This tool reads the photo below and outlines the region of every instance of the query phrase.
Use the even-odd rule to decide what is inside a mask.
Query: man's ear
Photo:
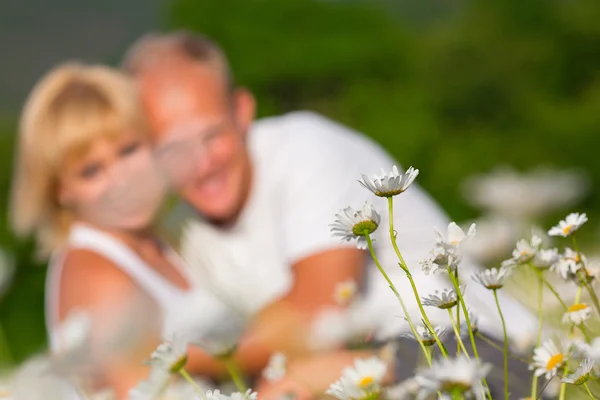
[[[247,132],[255,117],[256,107],[255,99],[252,93],[246,88],[236,88],[233,94],[234,109],[236,120],[243,132]]]

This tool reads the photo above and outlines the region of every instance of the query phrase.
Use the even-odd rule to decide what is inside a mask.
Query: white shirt
[[[371,201],[382,216],[380,227],[374,234],[375,246],[379,258],[400,292],[415,323],[420,323],[421,317],[408,280],[400,268],[389,238],[387,200],[375,196],[356,181],[364,174],[371,176],[383,168],[389,171],[396,161],[374,141],[359,133],[311,112],[296,112],[256,121],[249,133],[248,140],[254,170],[252,191],[239,219],[232,228],[225,230],[211,225],[185,206],[178,207],[169,223],[177,225],[186,219],[181,248],[182,257],[190,263],[196,277],[234,301],[243,312],[250,316],[291,289],[293,278],[291,266],[299,260],[320,252],[343,247],[355,247],[355,243],[343,243],[331,236],[329,226],[335,219],[335,214],[348,205],[358,209],[367,201]],[[394,219],[398,245],[412,273],[422,298],[444,288],[450,288],[451,284],[444,275],[423,275],[418,262],[427,257],[435,242],[434,226],[444,231],[449,221],[443,211],[417,184],[413,184],[408,190],[394,199]],[[384,336],[409,330],[398,301],[369,257],[366,280],[366,296],[370,315],[379,321]],[[497,338],[501,338],[501,327],[492,294],[471,280],[472,268],[464,261],[461,270],[463,281],[470,283],[465,296],[469,305],[479,316],[480,328]],[[504,296],[500,299],[505,313],[511,315],[508,334],[533,337],[536,327],[536,318],[513,299]],[[432,322],[448,325],[448,312],[425,307]]]

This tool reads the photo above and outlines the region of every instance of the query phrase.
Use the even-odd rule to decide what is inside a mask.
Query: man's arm
[[[280,351],[292,358],[304,356],[310,353],[308,341],[313,320],[323,308],[336,306],[333,297],[335,286],[340,282],[353,278],[360,285],[365,263],[365,255],[363,251],[353,248],[336,248],[305,257],[293,265],[294,285],[288,294],[269,305],[259,313],[251,327],[241,339],[235,357],[236,362],[248,375],[257,375],[266,365],[273,351]],[[213,360],[199,349],[195,349],[190,352],[188,368],[193,371],[215,377],[226,373],[224,365]]]

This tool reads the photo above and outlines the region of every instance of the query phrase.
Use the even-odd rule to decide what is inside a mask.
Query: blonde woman
[[[23,236],[34,235],[42,255],[50,258],[47,282],[46,317],[51,349],[56,353],[71,345],[62,323],[75,313],[85,313],[91,322],[91,369],[87,375],[94,388],[112,387],[119,399],[126,398],[129,390],[150,371],[143,363],[160,340],[161,318],[154,318],[177,306],[189,292],[191,281],[174,256],[153,231],[151,223],[162,202],[165,186],[153,163],[147,125],[138,105],[136,90],[127,77],[110,68],[72,63],[60,66],[49,72],[34,88],[22,112],[12,198],[11,218],[15,231]]]

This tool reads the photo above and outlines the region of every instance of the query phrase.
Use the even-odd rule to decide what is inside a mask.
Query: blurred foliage
[[[596,162],[600,139],[600,4],[595,0],[478,0],[455,2],[418,2],[423,6],[406,6],[408,2],[288,0],[237,0],[219,1],[175,0],[165,4],[165,29],[187,28],[204,33],[220,42],[229,56],[238,83],[250,87],[258,99],[261,117],[299,109],[313,109],[367,134],[386,146],[404,166],[414,165],[422,170],[419,181],[458,221],[475,215],[476,211],[467,207],[459,194],[459,182],[472,173],[487,171],[499,164],[509,164],[525,170],[540,164],[584,168],[592,178],[593,190],[581,209],[589,213],[593,224],[600,216],[600,163]],[[42,269],[33,264],[30,245],[14,241],[3,222],[0,243],[16,250],[21,265],[15,283],[0,307],[0,317],[17,360],[44,345]],[[11,135],[1,135],[0,183],[7,194],[12,150]],[[432,7],[428,15],[428,3],[445,6]],[[0,206],[5,208],[5,199],[0,199]],[[14,131],[10,123],[5,130]]]

